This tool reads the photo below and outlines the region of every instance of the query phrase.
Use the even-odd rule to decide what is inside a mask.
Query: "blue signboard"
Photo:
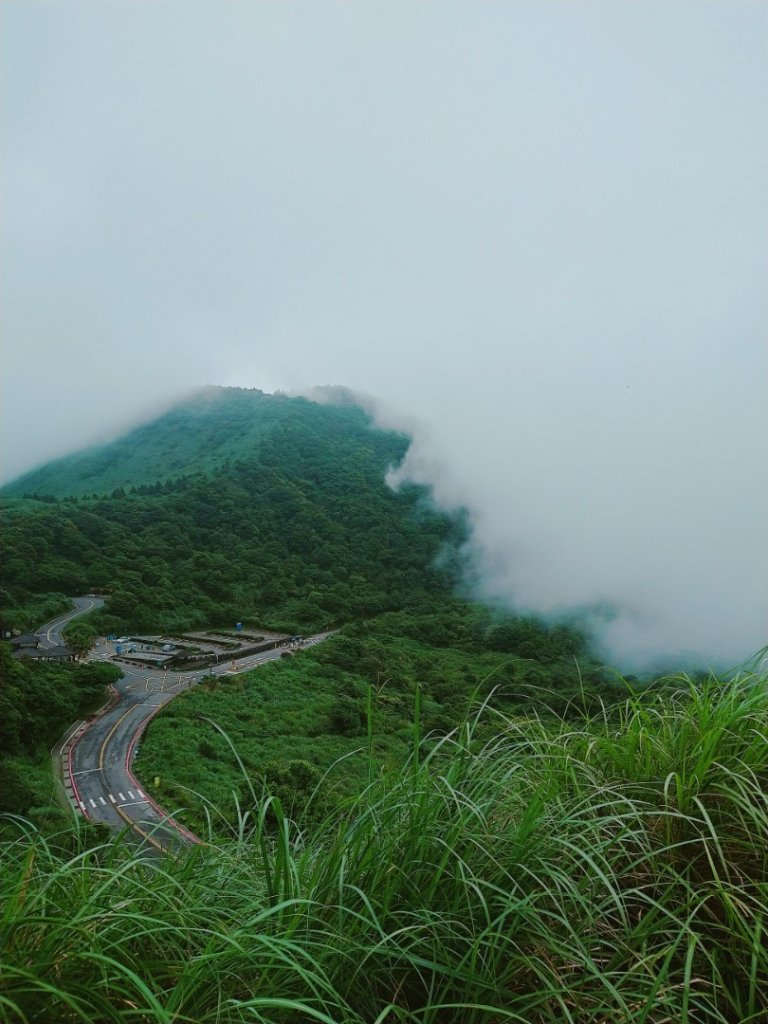
[[[242,624],[241,622],[237,622],[235,627],[238,632],[242,630]]]

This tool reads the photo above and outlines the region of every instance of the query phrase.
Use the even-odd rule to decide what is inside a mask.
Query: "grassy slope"
[[[311,406],[306,400],[242,389],[208,387],[149,423],[141,425],[115,441],[53,461],[28,473],[4,486],[0,491],[5,496],[36,494],[60,497],[110,493],[115,488],[150,484],[185,474],[201,472],[211,475],[221,472],[227,462],[248,457],[257,451],[262,440],[278,426],[301,416],[302,407]]]
[[[757,1024],[768,1017],[768,946],[763,939],[768,910],[768,814],[763,787],[768,776],[768,690],[765,679],[736,683],[713,680],[698,693],[687,686],[644,703],[630,702],[592,720],[544,721],[493,716],[495,738],[483,747],[472,723],[441,747],[378,780],[341,816],[334,815],[307,838],[257,789],[242,829],[249,839],[196,850],[180,861],[137,861],[115,843],[72,856],[73,835],[61,836],[65,854],[29,831],[0,844],[4,1020],[221,1024],[246,1021],[342,1024],[417,1022],[421,1024],[560,1024]]]
[[[525,655],[492,647],[498,630],[489,611],[472,606],[445,602],[430,613],[391,613],[349,628],[321,645],[234,678],[224,678],[180,696],[153,721],[142,744],[136,769],[147,779],[161,776],[163,800],[173,805],[193,828],[225,836],[236,817],[233,795],[246,806],[249,788],[240,765],[251,778],[265,778],[296,817],[306,812],[312,818],[344,803],[367,783],[372,762],[377,772],[400,768],[411,747],[411,723],[418,692],[421,732],[439,737],[456,726],[479,701],[489,699],[495,708],[584,706],[584,702],[625,692],[624,687],[583,653],[578,666],[568,649],[554,647],[551,633],[539,630],[537,651]],[[308,812],[305,805],[317,786],[318,791]]]
[[[373,429],[364,411],[352,406],[323,406],[300,399],[275,399],[283,418],[248,448],[248,457],[238,461],[235,456],[247,439],[240,429],[241,420],[266,402],[268,396],[229,390],[216,397],[214,415],[205,404],[203,434],[191,427],[184,440],[191,450],[182,477],[166,484],[138,485],[137,493],[98,499],[67,499],[52,503],[6,497],[2,607],[9,618],[25,615],[36,594],[54,591],[76,593],[95,587],[111,591],[107,608],[100,618],[102,628],[159,631],[254,620],[305,630],[417,601],[432,587],[445,588],[447,575],[430,567],[444,543],[460,535],[455,524],[429,510],[420,492],[410,489],[395,495],[384,483],[385,470],[404,455],[408,441],[400,435]],[[167,416],[125,441],[147,465],[153,464],[153,448],[168,441]],[[227,452],[228,467],[210,478],[193,471],[207,451]],[[230,439],[224,447],[215,448],[221,430]],[[184,409],[177,412],[186,421],[196,417]]]

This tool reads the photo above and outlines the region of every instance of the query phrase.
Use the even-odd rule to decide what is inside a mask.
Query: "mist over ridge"
[[[556,619],[578,614],[591,624],[609,659],[628,670],[704,664],[727,668],[749,658],[768,641],[768,578],[765,535],[768,505],[764,481],[756,473],[761,415],[753,415],[755,446],[738,453],[744,421],[698,447],[687,417],[661,425],[639,423],[579,458],[579,438],[589,422],[548,443],[521,423],[507,440],[503,456],[488,438],[510,424],[510,417],[496,420],[485,410],[487,434],[472,429],[471,414],[458,407],[436,427],[401,420],[398,425],[415,437],[402,466],[389,477],[394,486],[405,479],[431,486],[439,507],[468,507],[472,524],[470,592],[476,597]],[[380,413],[379,422],[397,427],[398,419]],[[692,448],[683,465],[676,453]],[[633,446],[632,461],[623,451]]]
[[[762,126],[768,90],[768,10],[749,4],[445,4],[437,21],[420,5],[231,5],[223,18],[217,5],[144,5],[72,3],[70,11],[10,0],[2,14],[7,48],[1,117],[6,139],[3,296],[5,348],[3,479],[152,417],[202,382],[302,393],[327,381],[370,396],[378,422],[411,432],[414,442],[397,478],[428,482],[440,504],[470,509],[478,595],[549,615],[596,605],[617,612],[601,632],[612,655],[630,665],[666,658],[738,663],[768,641],[768,485],[763,467],[768,415],[763,397],[768,371],[766,291],[768,139]]]
[[[520,613],[578,622],[593,633],[608,662],[626,670],[735,665],[763,646],[761,577],[753,604],[743,596],[752,568],[758,564],[760,516],[754,518],[755,533],[722,544],[717,515],[690,515],[695,480],[689,475],[683,487],[643,496],[649,477],[633,467],[639,479],[632,498],[636,505],[632,531],[616,516],[623,506],[609,503],[598,487],[612,483],[593,474],[592,483],[601,500],[577,487],[579,474],[587,472],[582,461],[567,478],[564,463],[556,463],[559,477],[547,486],[511,441],[504,460],[490,443],[483,445],[458,407],[449,430],[447,417],[429,424],[396,410],[375,397],[338,386],[307,389],[305,397],[321,404],[359,405],[381,427],[410,437],[403,461],[391,468],[386,481],[396,490],[405,480],[429,487],[438,508],[469,511],[472,534],[464,552],[466,571],[461,594]],[[225,473],[229,459],[244,457],[274,423],[290,424],[294,408],[288,395],[207,387],[198,389],[158,418],[152,419],[110,443],[72,454],[20,479],[8,493],[87,493],[161,480],[186,472]],[[724,608],[718,584],[730,575],[731,584],[743,597]],[[742,523],[747,530],[758,505],[747,504]],[[179,436],[178,421],[186,432],[194,426],[194,436]],[[531,440],[523,434],[518,443],[524,450]],[[614,482],[627,486],[627,479],[619,475]]]

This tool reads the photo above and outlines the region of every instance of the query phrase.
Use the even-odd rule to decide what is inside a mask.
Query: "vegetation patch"
[[[264,1022],[346,1024],[398,1021],[425,1024],[559,1024],[563,1021],[621,1024],[730,1024],[763,1021],[768,1014],[768,857],[765,783],[768,778],[768,691],[764,678],[712,679],[697,687],[679,678],[676,689],[620,703],[599,714],[566,718],[510,715],[488,708],[437,744],[418,743],[406,765],[375,776],[358,796],[307,832],[287,817],[284,803],[256,780],[233,837],[175,860],[137,859],[117,840],[89,847],[71,833],[50,840],[23,824],[0,844],[4,1021],[39,1020],[113,1022]],[[483,722],[490,716],[493,738],[485,741]]]
[[[404,457],[409,440],[400,434],[376,430],[362,409],[352,406],[323,406],[297,398],[279,400],[280,416],[266,416],[271,397],[232,389],[213,401],[214,414],[201,417],[197,406],[183,407],[115,444],[127,459],[126,446],[155,482],[82,493],[80,471],[67,459],[37,473],[38,485],[55,487],[57,498],[4,498],[4,593],[0,593],[1,617],[16,627],[49,592],[80,594],[95,590],[107,594],[106,607],[88,618],[101,632],[180,632],[217,626],[231,630],[236,622],[257,623],[291,634],[309,632],[405,607],[417,607],[432,594],[449,592],[458,578],[457,547],[466,537],[465,523],[432,510],[421,488],[405,488],[396,494],[385,483],[386,471]],[[190,441],[182,472],[160,478],[169,432]],[[251,416],[260,422],[258,445],[234,443]],[[230,424],[221,436],[227,464],[210,463],[207,458],[223,423]]]
[[[582,634],[571,627],[548,628],[535,620],[502,618],[479,606],[438,598],[418,612],[391,613],[347,627],[338,635],[304,651],[237,676],[214,677],[174,700],[150,724],[135,768],[145,780],[161,777],[163,799],[193,828],[212,837],[223,835],[237,823],[239,810],[248,805],[248,779],[260,778],[280,794],[287,813],[307,826],[354,798],[375,774],[399,770],[411,752],[414,708],[418,705],[420,731],[432,744],[456,727],[481,702],[501,711],[526,714],[537,708],[575,714],[627,693],[625,682],[603,668],[590,654]],[[491,734],[494,720],[489,718],[482,727]]]
[[[23,658],[14,660],[6,644],[0,643],[0,811],[25,815],[46,829],[60,826],[70,815],[56,803],[51,769],[51,748],[70,725],[99,708],[106,699],[108,685],[121,677],[121,671],[113,665],[97,664],[46,663]]]

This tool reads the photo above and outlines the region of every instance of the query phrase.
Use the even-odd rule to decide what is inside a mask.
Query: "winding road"
[[[150,721],[166,703],[207,676],[233,674],[228,663],[192,673],[153,671],[120,665],[123,676],[112,689],[111,701],[92,718],[72,726],[56,750],[65,791],[74,809],[93,821],[105,823],[115,830],[125,830],[127,837],[146,849],[172,854],[186,845],[200,843],[199,839],[181,825],[151,797],[146,785],[133,774],[132,765],[141,735]],[[40,627],[37,632],[43,646],[61,644],[60,629],[73,619],[103,604],[100,598],[82,597],[72,599],[76,607],[73,611]],[[245,658],[238,662],[238,671],[245,671],[280,657],[283,651],[279,648]],[[328,633],[309,638],[308,643],[320,642]],[[104,658],[104,654],[96,654],[96,659]]]
[[[42,626],[35,633],[40,639],[40,643],[43,648],[48,648],[66,643],[61,636],[61,629],[75,618],[104,605],[104,599],[94,596],[70,598],[75,606],[73,610],[58,617]]]

